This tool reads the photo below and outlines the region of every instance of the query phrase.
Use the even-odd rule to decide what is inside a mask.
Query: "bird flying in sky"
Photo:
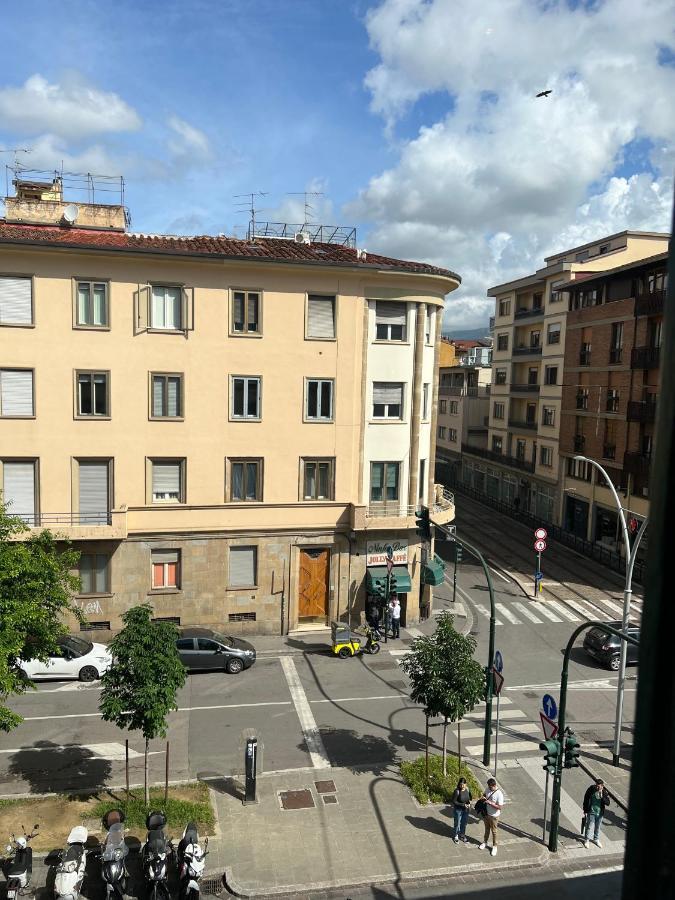
[[[536,98],[542,97],[546,97],[552,93],[552,89],[547,89],[536,94]]]

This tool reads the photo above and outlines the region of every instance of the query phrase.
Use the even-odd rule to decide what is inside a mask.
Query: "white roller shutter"
[[[33,402],[33,370],[2,369],[0,373],[0,416],[30,416],[34,415]]]
[[[402,383],[373,382],[373,404],[395,404],[402,405],[403,387]]]
[[[3,502],[8,505],[8,515],[20,517],[29,525],[35,524],[35,467],[33,462],[4,462],[3,467]]]
[[[307,333],[308,337],[317,338],[331,339],[335,337],[335,297],[318,296],[310,295],[308,299],[308,318]]]
[[[171,500],[176,501],[180,500],[180,462],[174,462],[162,463],[154,462],[152,470],[152,491],[154,500]]]
[[[32,325],[32,279],[27,277],[0,276],[0,324]]]
[[[381,301],[377,301],[376,306],[376,323],[380,324],[405,326],[407,308],[406,304],[401,302]]]
[[[229,555],[229,587],[249,587],[256,584],[256,558],[257,548],[254,546],[244,546],[240,547],[231,547]]]
[[[79,522],[84,525],[97,524],[107,524],[108,520],[109,497],[108,476],[109,467],[107,462],[79,462]]]

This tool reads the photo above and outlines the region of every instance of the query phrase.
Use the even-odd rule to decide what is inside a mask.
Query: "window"
[[[457,429],[451,428],[449,428],[448,433],[448,440],[451,442],[456,443],[457,441]]]
[[[446,414],[447,408],[447,401],[445,400],[440,400],[439,403],[439,413],[442,414]]]
[[[499,300],[498,311],[498,315],[501,317],[509,316],[510,312],[511,301],[507,299]]]
[[[578,388],[576,396],[576,409],[581,410],[588,410],[589,390],[586,388]]]
[[[582,262],[588,259],[589,253],[588,249],[577,253],[576,252],[575,259],[576,262]]]
[[[0,369],[0,417],[34,417],[34,374],[32,369]]]
[[[538,383],[539,369],[538,365],[534,367],[528,367],[528,377],[527,384],[536,386]]]
[[[502,453],[502,447],[503,443],[502,438],[497,436],[492,436],[492,452],[500,454]]]
[[[516,440],[516,459],[523,461],[525,460],[526,444],[524,440]]]
[[[579,366],[586,366],[590,365],[591,359],[591,351],[592,347],[590,342],[582,342],[580,347]]]
[[[262,489],[262,459],[230,459],[230,502],[243,502],[262,501],[263,494]]]
[[[75,322],[77,327],[86,328],[109,328],[108,299],[108,286],[107,282],[85,281],[77,280],[76,285],[75,310]]]
[[[554,426],[555,422],[555,408],[551,407],[543,406],[542,413],[542,424],[545,426]]]
[[[257,546],[231,546],[229,550],[229,570],[228,585],[230,588],[235,587],[239,588],[244,587],[248,588],[257,586]]]
[[[396,462],[371,462],[370,497],[371,502],[397,501],[399,498],[399,483],[400,463]]]
[[[614,322],[611,329],[610,350],[609,360],[610,364],[615,363],[620,363],[622,355],[623,331],[623,322]]]
[[[493,418],[498,420],[504,419],[505,408],[505,404],[502,402],[495,402],[493,405]]]
[[[541,446],[540,449],[540,463],[542,466],[551,467],[553,463],[553,451],[551,447]]]
[[[495,372],[495,384],[500,385],[506,384],[507,377],[507,373],[506,369],[501,368],[497,368]]]
[[[78,417],[101,417],[106,418],[110,417],[109,400],[109,372],[76,372],[77,384],[77,400],[76,413]]]
[[[425,492],[426,459],[420,460],[419,473],[418,496],[418,500],[422,503],[424,502]]]
[[[442,440],[446,440],[446,427],[444,426],[439,426],[438,429],[438,438]]]
[[[110,490],[111,460],[78,460],[79,504],[79,516],[76,524],[85,525],[103,525],[108,524],[111,501]]]
[[[425,343],[428,345],[432,345],[434,336],[434,320],[435,312],[427,306],[425,325]]]
[[[2,462],[2,497],[8,515],[19,518],[29,525],[38,525],[37,517],[36,464],[35,460],[12,460]]]
[[[610,244],[604,244],[599,246],[598,251],[598,255],[602,255],[608,253],[610,249]]]
[[[109,581],[109,566],[110,558],[108,554],[85,552],[80,553],[79,566],[80,588],[79,593],[83,595],[96,594],[106,594],[110,592]]]
[[[662,342],[662,319],[655,320],[653,319],[649,321],[649,347],[653,349],[660,349]]]
[[[567,291],[560,290],[560,285],[564,283],[563,281],[558,281],[551,284],[550,302],[553,303],[560,302],[567,299],[569,295]]]
[[[234,290],[232,296],[232,307],[231,330],[232,334],[260,334],[260,292]]]
[[[155,419],[176,418],[183,418],[183,377],[179,374],[174,375],[153,373],[151,377],[152,392],[151,403],[151,418]]]
[[[423,383],[422,404],[422,419],[426,420],[428,418],[429,404],[429,395],[430,383]]]
[[[605,430],[602,456],[606,459],[615,459],[616,453],[616,432],[617,434],[616,420],[610,419],[605,419]]]
[[[561,323],[550,323],[547,328],[547,344],[556,344],[560,343],[561,331]]]
[[[306,337],[312,339],[331,340],[335,339],[335,296],[323,296],[310,294],[308,298],[306,332]]]
[[[536,415],[537,405],[533,403],[528,403],[526,406],[526,423],[531,425],[536,423]]]
[[[619,412],[619,403],[620,399],[619,390],[608,388],[606,402],[606,411],[615,413]]]
[[[150,329],[175,331],[183,329],[182,320],[183,290],[180,286],[151,285]]]
[[[325,459],[303,459],[302,463],[303,475],[303,491],[302,496],[304,500],[332,500],[334,493],[334,458]]]
[[[586,461],[580,460],[576,460],[571,457],[567,457],[567,475],[572,478],[589,482],[591,482],[592,472],[592,465]]]
[[[373,387],[373,418],[379,418],[402,419],[403,411],[403,383],[374,382]]]
[[[529,347],[535,349],[540,347],[541,339],[541,330],[536,330],[529,333]]]
[[[553,385],[557,384],[557,380],[558,366],[545,366],[545,385]]]
[[[457,415],[458,413],[459,401],[454,400],[449,402],[449,414],[453,415]]]
[[[180,550],[151,550],[152,570],[152,590],[178,590],[180,587]]]
[[[508,334],[499,334],[497,337],[497,351],[508,351]]]
[[[532,309],[537,310],[542,308],[543,304],[543,293],[539,292],[537,293],[533,293],[533,300]]]
[[[175,460],[152,460],[152,503],[185,503],[185,460],[177,459]]]
[[[333,417],[333,394],[334,384],[333,380],[310,379],[306,379],[305,416],[306,420],[332,421]]]
[[[261,416],[260,410],[261,388],[261,379],[257,377],[231,376],[231,419],[248,419],[259,420]]]
[[[33,324],[32,290],[32,277],[0,276],[0,325],[29,326]]]
[[[376,340],[387,341],[406,341],[406,323],[407,307],[406,303],[386,301],[376,301]]]

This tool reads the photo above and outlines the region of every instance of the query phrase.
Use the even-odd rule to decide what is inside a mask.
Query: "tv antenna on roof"
[[[304,199],[304,214],[303,227],[309,223],[312,215],[314,213],[314,209],[311,205],[308,198],[313,197],[321,197],[325,196],[324,192],[318,191],[305,191],[301,192],[288,192],[288,196],[302,196]]]
[[[0,148],[0,153],[9,153],[14,154],[14,165],[15,169],[19,169],[20,167],[18,156],[19,153],[24,153],[28,154],[32,152],[32,148]]]
[[[246,206],[244,202],[240,201],[238,205],[238,211],[247,210],[250,214],[250,223],[251,221],[250,231],[251,239],[255,239],[255,221],[256,215],[255,198],[267,196],[268,192],[258,191],[235,195],[232,195],[236,198],[246,198],[250,206]]]

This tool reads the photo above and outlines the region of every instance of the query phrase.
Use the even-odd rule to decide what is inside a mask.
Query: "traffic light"
[[[397,594],[397,578],[392,572],[389,577],[389,594]]]
[[[458,564],[462,561],[463,557],[463,548],[459,543],[455,543],[455,560]]]
[[[560,746],[558,740],[547,740],[539,744],[540,750],[544,751],[544,758],[545,764],[542,768],[555,776],[557,770],[560,753]]]
[[[431,541],[431,528],[429,507],[423,506],[418,510],[416,512],[416,532],[420,538],[426,541]]]
[[[579,765],[580,746],[575,734],[571,731],[567,731],[565,739],[564,767],[568,769],[580,766]]]
[[[378,577],[373,579],[370,585],[369,593],[381,600],[387,599],[386,594],[386,577]]]

